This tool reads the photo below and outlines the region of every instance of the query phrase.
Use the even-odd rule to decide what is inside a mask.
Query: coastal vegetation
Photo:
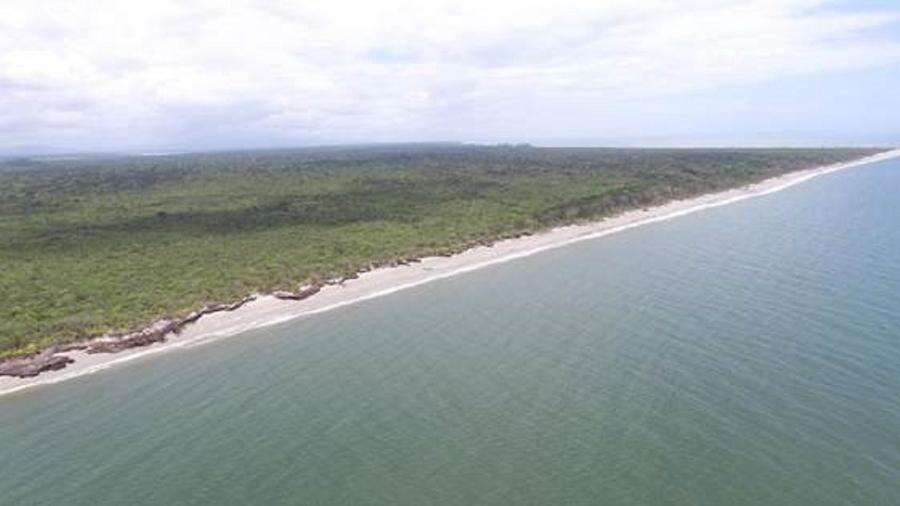
[[[422,256],[450,253],[485,242],[748,184],[800,169],[851,160],[876,153],[877,149],[620,149],[424,144],[185,154],[159,156],[39,158],[0,160],[0,357],[32,353],[47,345],[75,341],[110,331],[140,328],[162,317],[180,318],[205,305],[232,302],[252,293],[296,289],[299,285],[353,274],[364,268]]]

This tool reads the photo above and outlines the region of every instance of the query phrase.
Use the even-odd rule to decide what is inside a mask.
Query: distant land
[[[113,333],[130,335],[160,321],[194,321],[205,312],[236,306],[253,293],[280,293],[285,298],[306,298],[322,287],[379,267],[406,263],[430,256],[447,256],[470,248],[574,223],[581,223],[756,183],[797,171],[854,160],[881,152],[885,148],[649,149],[597,148],[539,148],[524,144],[483,145],[437,143],[368,145],[138,156],[19,157],[0,162],[0,296],[7,303],[0,307],[0,357],[29,357],[52,345],[66,346]],[[165,336],[160,332],[127,344],[141,347]],[[97,351],[114,352],[124,347],[114,343]]]

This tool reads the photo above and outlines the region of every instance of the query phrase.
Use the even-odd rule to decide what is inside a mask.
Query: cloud
[[[233,1],[226,7],[219,1],[96,1],[89,6],[61,0],[12,1],[0,5],[0,144],[65,144],[105,148],[188,144],[204,147],[227,143],[297,144],[322,142],[556,135],[615,128],[614,112],[641,112],[640,103],[798,77],[835,74],[900,65],[900,41],[884,33],[900,21],[900,10],[858,11],[815,0],[755,1],[542,1],[372,2],[333,0],[325,2]]]

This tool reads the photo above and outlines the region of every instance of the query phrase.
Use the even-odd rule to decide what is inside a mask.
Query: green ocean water
[[[296,504],[534,505],[900,505],[900,162],[892,161],[828,175],[785,191],[562,248],[196,348],[168,353],[63,383],[0,397],[0,505]]]

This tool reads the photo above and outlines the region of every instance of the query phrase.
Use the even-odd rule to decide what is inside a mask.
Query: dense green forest
[[[231,301],[253,292],[295,288],[301,282],[350,273],[367,264],[458,250],[476,241],[504,237],[750,183],[791,171],[861,157],[879,151],[868,149],[661,149],[535,148],[527,146],[477,146],[430,144],[235,152],[157,156],[14,159],[0,163],[0,355],[22,354],[54,342],[66,342],[116,329],[131,329],[165,316],[180,316],[206,303]]]

